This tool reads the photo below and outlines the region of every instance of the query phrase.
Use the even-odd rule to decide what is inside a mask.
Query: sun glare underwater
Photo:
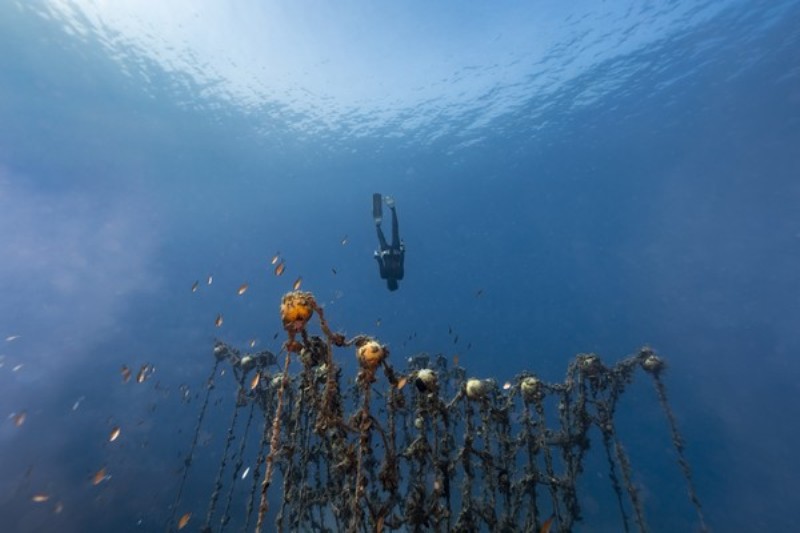
[[[743,531],[798,531],[800,323],[800,2],[794,0],[503,2],[276,2],[37,0],[0,3],[0,406],[0,523],[3,531]]]

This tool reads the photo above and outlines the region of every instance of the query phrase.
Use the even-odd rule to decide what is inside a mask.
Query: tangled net
[[[233,369],[238,393],[201,532],[224,531],[231,521],[234,495],[244,495],[244,514],[236,513],[243,529],[261,532],[269,512],[269,490],[277,468],[282,486],[278,507],[272,510],[277,531],[546,531],[569,532],[582,517],[576,486],[590,442],[588,432],[593,427],[599,431],[609,467],[609,479],[617,499],[623,531],[648,531],[640,495],[632,479],[631,463],[616,434],[614,418],[617,402],[639,368],[651,377],[667,420],[678,459],[702,531],[707,530],[680,437],[661,377],[665,363],[648,347],[608,368],[595,354],[580,354],[570,363],[563,383],[547,383],[525,371],[500,388],[494,380],[468,379],[464,369],[440,356],[417,355],[408,359],[408,367],[400,373],[388,362],[389,349],[365,334],[348,339],[331,330],[311,293],[294,291],[282,297],[281,316],[288,337],[282,371],[276,368],[279,359],[269,351],[242,355],[240,351],[217,340],[214,346],[215,361],[168,526],[169,531],[186,525],[177,515],[218,368],[225,361]],[[263,413],[263,427],[251,480],[240,475],[245,449],[256,412]],[[342,385],[342,371],[334,359],[334,348],[354,347],[359,365],[357,376],[347,387]],[[319,318],[322,336],[310,335],[306,328],[315,312]],[[556,424],[551,428],[546,422],[546,405],[557,405]],[[293,355],[303,368],[293,376],[289,373]],[[240,413],[247,412],[244,430],[237,430]]]

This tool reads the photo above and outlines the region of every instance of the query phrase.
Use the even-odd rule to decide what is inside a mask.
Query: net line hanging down
[[[501,387],[492,379],[470,378],[462,366],[448,364],[446,357],[421,354],[409,358],[403,372],[391,366],[388,348],[367,334],[348,338],[331,330],[312,293],[295,290],[283,296],[280,312],[288,338],[282,347],[283,361],[270,351],[248,354],[217,340],[214,345],[214,361],[167,528],[170,532],[186,526],[190,513],[178,517],[212,391],[221,365],[229,365],[236,382],[236,396],[215,479],[202,518],[201,531],[372,531],[570,531],[582,517],[577,485],[592,438],[598,436],[608,467],[608,479],[617,501],[621,531],[648,531],[643,503],[633,477],[632,465],[615,428],[617,401],[638,374],[652,378],[700,531],[707,530],[680,434],[661,378],[666,363],[648,346],[609,367],[595,354],[579,354],[569,363],[563,383],[548,383],[525,371]],[[359,368],[355,379],[345,384],[335,349],[354,347]],[[256,458],[249,479],[241,473],[247,451]],[[322,335],[312,335],[307,328],[316,313]],[[299,372],[290,373],[291,361],[298,361]]]

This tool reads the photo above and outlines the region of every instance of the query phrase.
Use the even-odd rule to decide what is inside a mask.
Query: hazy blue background
[[[472,374],[508,379],[524,368],[558,380],[574,353],[594,351],[611,362],[651,343],[671,364],[666,379],[710,526],[717,531],[792,531],[798,524],[800,344],[800,1],[559,2],[305,2],[73,2],[0,2],[0,471],[0,520],[4,531],[161,531],[200,405],[181,401],[180,384],[200,391],[212,360],[209,342],[216,335],[243,346],[251,337],[273,349],[279,298],[298,275],[326,306],[333,326],[350,333],[371,332],[390,344],[396,361],[419,350],[457,354]],[[634,386],[621,404],[627,444],[653,531],[692,530],[696,525],[652,388]],[[387,292],[371,256],[375,241],[369,196],[376,191],[395,195],[407,250],[406,277],[397,293]],[[585,531],[619,531],[608,490],[601,464],[584,475]],[[197,502],[209,494],[200,479],[212,477],[228,411],[214,407],[197,462]],[[148,383],[122,385],[118,368],[149,362],[157,368]],[[277,250],[287,261],[286,275],[274,277],[268,261]],[[95,488],[89,478],[103,465],[112,477]],[[191,284],[211,274],[215,282],[192,295]],[[106,442],[113,425],[123,427],[118,442]],[[11,414],[27,411],[25,424],[15,428]],[[30,502],[36,491],[52,495],[46,504]],[[239,297],[235,289],[246,280],[251,289]],[[222,311],[226,321],[218,331],[213,318]]]

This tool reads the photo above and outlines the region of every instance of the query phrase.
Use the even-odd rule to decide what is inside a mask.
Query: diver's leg
[[[381,227],[379,224],[376,226],[380,247],[380,251],[384,251],[388,249],[389,247]]]
[[[376,225],[380,225],[382,218],[382,195],[379,193],[373,193],[373,217]]]
[[[399,229],[398,220],[395,207],[392,205],[391,209],[392,217],[392,249],[399,249],[400,247]]]

